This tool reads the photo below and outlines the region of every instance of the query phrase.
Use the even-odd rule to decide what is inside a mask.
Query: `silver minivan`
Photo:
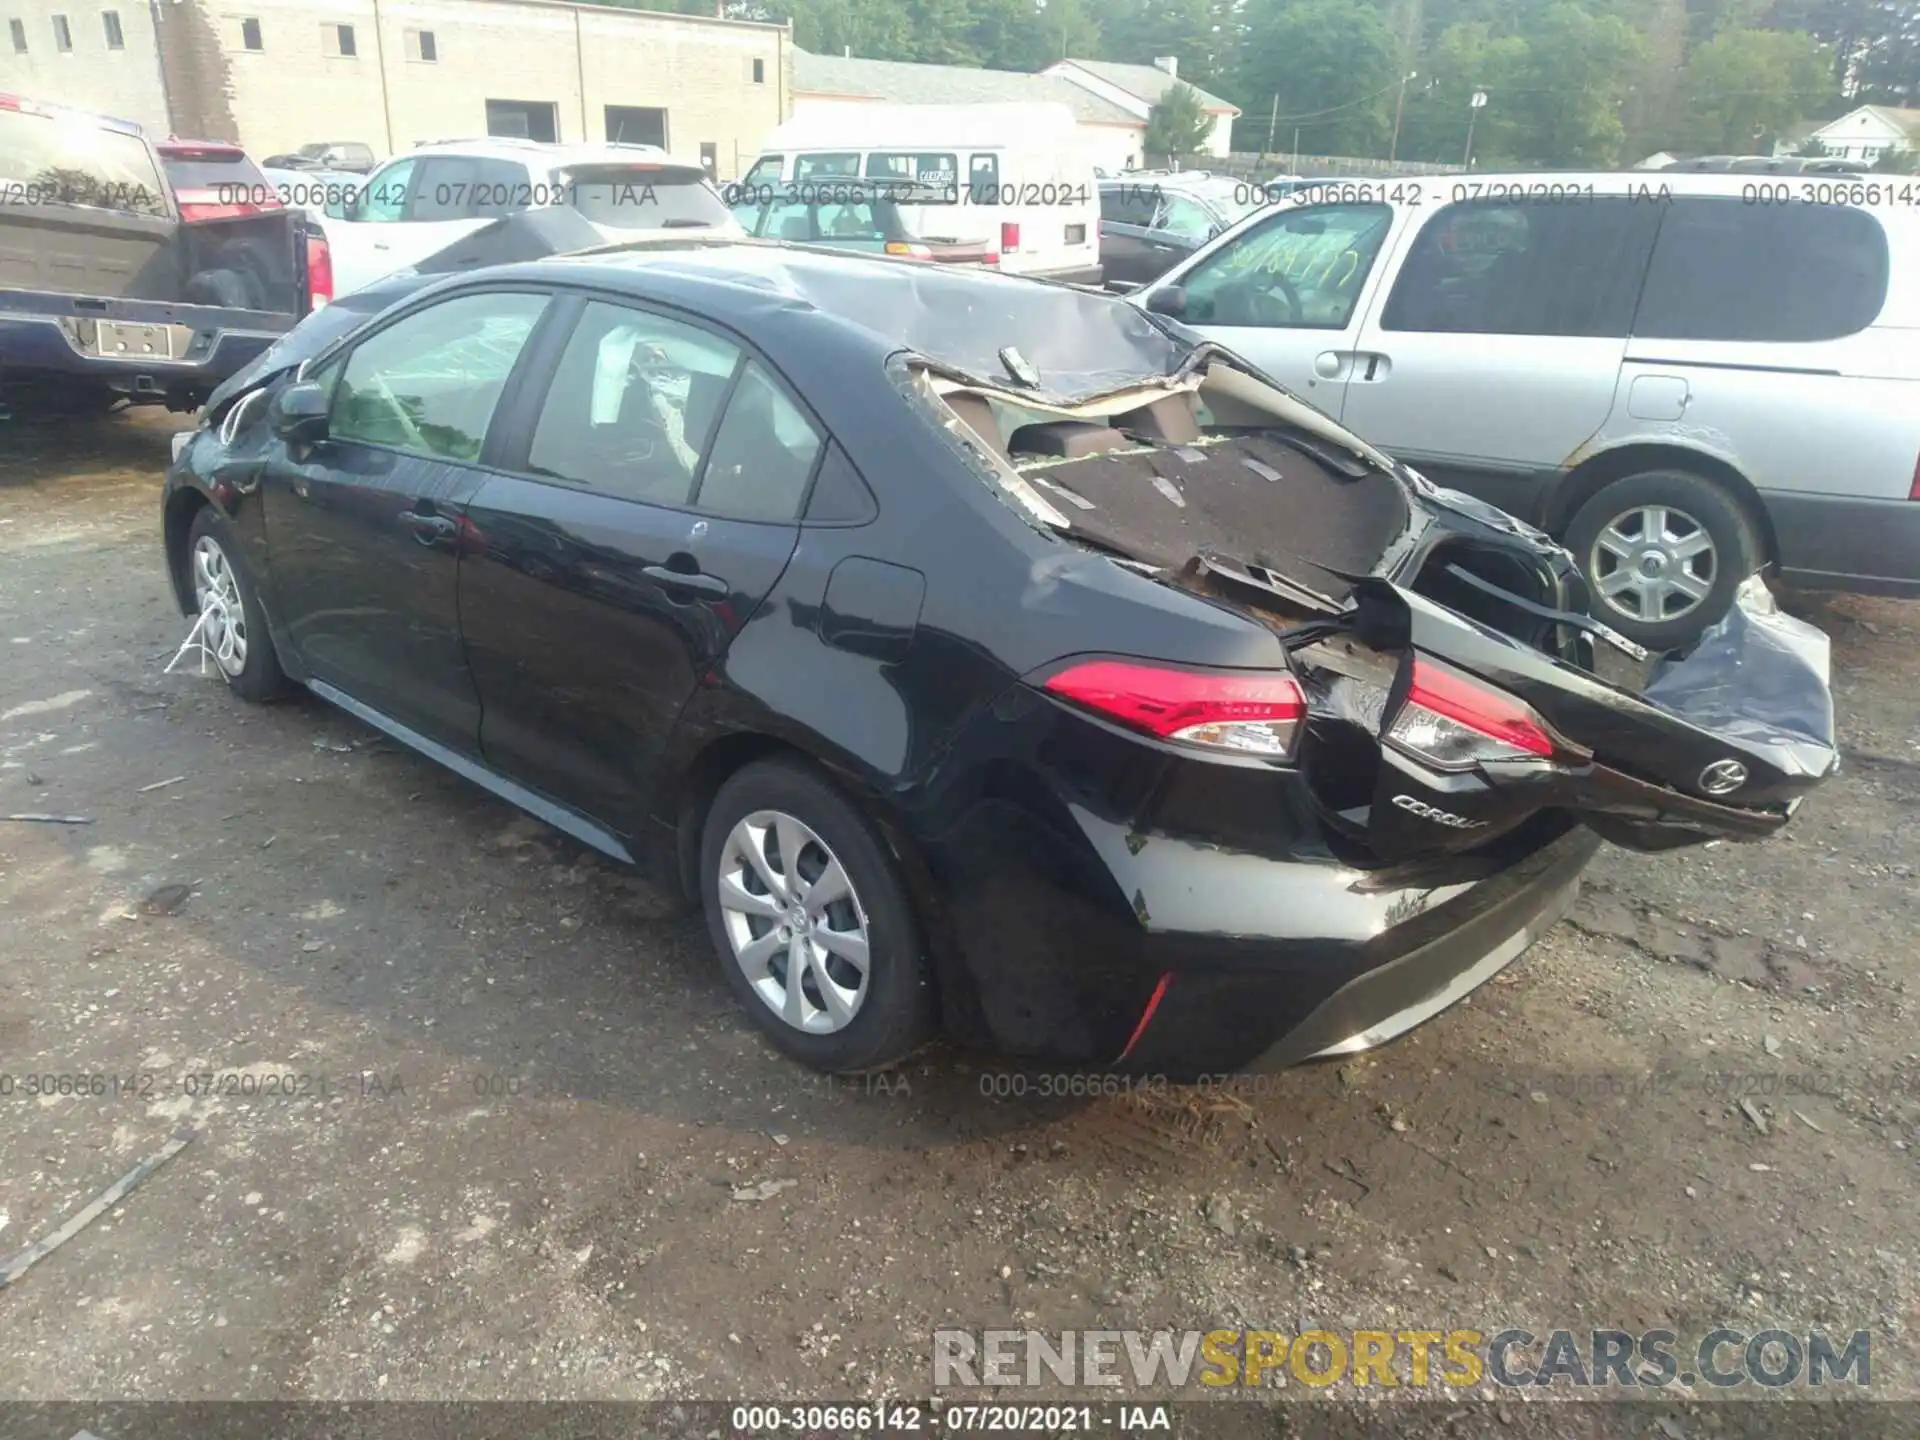
[[[1560,537],[1585,567],[1598,617],[1650,647],[1683,645],[1728,608],[1738,582],[1763,567],[1798,586],[1920,596],[1920,178],[1639,173],[1424,177],[1330,183],[1251,215],[1138,294],[1137,301],[1237,350],[1315,405],[1434,480],[1490,501]]]

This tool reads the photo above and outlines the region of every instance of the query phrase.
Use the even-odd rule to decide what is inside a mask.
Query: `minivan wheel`
[[[747,765],[720,787],[704,823],[701,850],[702,900],[722,974],[755,1023],[785,1054],[823,1072],[850,1073],[886,1067],[920,1047],[932,1029],[932,998],[912,910],[896,866],[868,820],[822,777],[793,761],[769,760]]]
[[[1595,617],[1648,648],[1671,649],[1688,644],[1730,608],[1737,586],[1760,566],[1762,556],[1755,525],[1738,500],[1712,480],[1685,470],[1658,470],[1629,475],[1604,487],[1581,507],[1567,527],[1565,543],[1581,565],[1592,593]]]
[[[195,517],[187,538],[187,562],[198,614],[204,619],[202,638],[230,687],[243,698],[257,702],[274,699],[291,688],[279,663],[250,574],[246,571],[232,527],[216,509],[204,505]]]

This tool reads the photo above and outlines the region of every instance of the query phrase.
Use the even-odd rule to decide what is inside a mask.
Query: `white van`
[[[956,196],[953,206],[916,206],[902,212],[914,232],[926,240],[987,243],[991,262],[1009,273],[1099,285],[1099,198],[1094,168],[1083,155],[1072,111],[1058,103],[878,104],[825,108],[798,115],[770,132],[756,161],[738,184],[724,188],[729,203],[854,177],[914,181],[944,188]]]

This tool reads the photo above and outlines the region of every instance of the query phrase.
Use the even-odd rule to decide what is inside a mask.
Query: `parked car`
[[[1101,282],[1096,175],[1084,153],[1080,129],[1070,108],[1057,102],[875,103],[802,112],[772,130],[740,185],[769,199],[798,187],[862,178],[912,183],[947,192],[939,203],[911,209],[903,216],[910,230],[963,243],[982,242],[1003,272],[1097,286]]]
[[[765,187],[757,185],[723,187],[723,197],[732,200],[731,211],[747,236],[948,263],[997,263],[998,255],[984,240],[967,241],[917,234],[907,216],[952,214],[952,205],[942,203],[941,192],[885,181],[848,180]]]
[[[1261,185],[1197,172],[1140,171],[1100,182],[1100,261],[1106,284],[1113,288],[1136,287],[1153,280],[1267,202]]]
[[[122,400],[188,409],[288,330],[308,308],[307,253],[298,218],[269,195],[259,171],[234,147],[213,142],[169,141],[154,146],[132,122],[0,94],[0,387],[18,408],[103,409]]]
[[[607,241],[702,230],[738,236],[740,229],[700,165],[674,161],[665,151],[646,145],[553,145],[535,140],[497,139],[435,142],[388,161],[367,177],[358,192],[340,204],[327,203],[320,225],[330,250],[336,297],[402,268],[505,215],[528,209],[561,206],[574,210],[598,227]]]
[[[364,175],[372,171],[376,163],[376,157],[369,146],[360,142],[336,142],[313,142],[302,146],[295,151],[270,156],[263,162],[266,167],[290,170],[331,170]]]
[[[1343,181],[1251,220],[1168,273],[1140,300],[1239,350],[1278,380],[1440,483],[1470,491],[1561,537],[1579,558],[1602,619],[1649,647],[1683,646],[1726,611],[1741,581],[1764,566],[1795,585],[1920,594],[1920,470],[1920,183],[1898,177],[1766,177],[1664,172]]]
[[[617,860],[644,863],[702,900],[721,973],[756,1024],[791,1057],[833,1071],[898,1061],[936,1028],[1020,1054],[1186,1075],[1363,1050],[1440,1010],[1516,957],[1560,913],[1600,836],[1643,850],[1773,834],[1835,763],[1824,635],[1766,608],[1757,584],[1720,630],[1636,695],[1596,678],[1579,570],[1560,547],[1488,506],[1435,489],[1224,350],[1101,292],[946,266],[744,242],[563,258],[425,281],[343,335],[328,311],[289,336],[275,367],[212,405],[166,477],[165,558],[182,612],[196,614],[235,693],[264,700],[296,682]]]
[[[304,211],[315,218],[324,217],[329,205],[343,212],[367,184],[366,176],[354,172],[314,168],[296,169],[264,166],[261,171],[262,177],[281,204]]]

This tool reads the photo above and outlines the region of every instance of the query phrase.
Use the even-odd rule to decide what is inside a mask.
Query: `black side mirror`
[[[270,425],[275,435],[288,444],[314,444],[327,436],[330,404],[329,393],[315,382],[300,382],[289,386],[279,392],[271,403],[269,414]]]
[[[1178,320],[1184,318],[1187,306],[1187,294],[1183,287],[1175,285],[1157,289],[1150,294],[1145,303],[1150,312]]]

